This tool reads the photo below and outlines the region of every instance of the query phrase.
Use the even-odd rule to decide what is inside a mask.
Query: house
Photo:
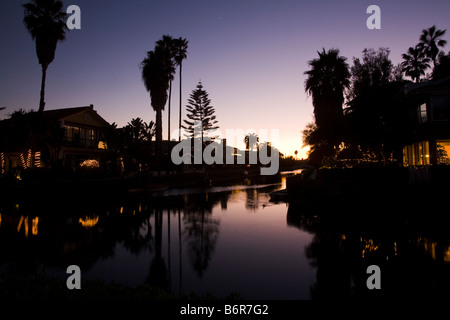
[[[406,88],[406,93],[414,102],[410,108],[412,115],[412,121],[408,135],[408,139],[403,148],[403,164],[406,166],[417,166],[443,164],[450,164],[450,76],[439,80],[408,84]]]
[[[89,164],[100,163],[102,157],[106,150],[105,135],[105,130],[108,124],[94,109],[93,105],[81,107],[67,108],[43,111],[41,119],[37,112],[23,113],[0,122],[0,168],[2,173],[17,168],[42,167],[50,163],[59,163],[66,167],[76,169],[85,162]]]

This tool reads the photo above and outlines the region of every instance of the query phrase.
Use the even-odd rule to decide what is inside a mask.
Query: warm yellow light
[[[18,224],[17,228],[17,232],[19,232],[24,219],[24,216],[21,216],[21,217]]]
[[[22,215],[19,221],[17,228],[17,232],[21,232],[20,231],[22,224],[24,225],[25,237],[28,237],[28,216],[25,216],[25,217]]]
[[[449,248],[448,246],[444,252],[444,254],[443,258],[444,262],[449,263],[450,261],[450,245]]]
[[[123,214],[123,210],[124,210],[123,206],[119,208],[121,209],[119,210],[120,214]]]
[[[94,218],[86,217],[85,219],[79,218],[79,222],[82,226],[87,228],[95,226],[98,222],[99,218],[99,216],[97,216]]]
[[[32,219],[32,235],[37,235],[38,233],[38,229],[39,217],[34,217],[36,218]]]
[[[80,165],[81,167],[90,168],[96,168],[100,167],[100,165],[98,161],[94,159],[84,160]]]
[[[107,149],[107,145],[106,142],[100,141],[99,141],[98,145],[98,149]]]

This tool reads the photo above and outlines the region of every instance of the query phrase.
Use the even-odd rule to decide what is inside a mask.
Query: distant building
[[[412,121],[406,144],[403,146],[403,165],[408,166],[446,164],[450,164],[450,76],[439,80],[408,84],[406,88],[406,92],[409,97],[412,97],[415,102],[411,107]]]
[[[0,122],[1,139],[0,144],[0,167],[3,172],[16,168],[43,167],[50,160],[57,162],[66,167],[77,168],[85,161],[90,165],[101,162],[101,158],[106,149],[105,136],[105,129],[109,124],[94,109],[93,105],[90,106],[49,110],[43,112],[41,120],[37,120],[39,115],[35,112],[4,120]],[[36,131],[37,123],[41,123],[41,129]],[[39,132],[40,140],[38,141],[34,132]],[[37,149],[33,153],[32,149]]]

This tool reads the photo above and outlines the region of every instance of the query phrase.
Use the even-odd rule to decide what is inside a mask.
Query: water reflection
[[[319,207],[303,203],[279,204],[270,203],[268,192],[282,187],[280,183],[247,186],[211,188],[206,190],[171,190],[171,195],[132,195],[104,204],[80,201],[63,207],[49,204],[42,206],[24,203],[0,206],[0,269],[11,265],[28,273],[37,261],[45,266],[49,274],[66,278],[65,270],[70,263],[79,265],[83,273],[83,279],[101,279],[135,285],[145,282],[170,291],[174,294],[196,292],[201,294],[209,292],[221,298],[235,291],[250,299],[326,299],[380,296],[395,297],[399,295],[418,296],[441,295],[450,296],[450,237],[442,220],[393,218],[366,216],[349,216],[327,213]],[[372,264],[380,266],[382,273],[382,291],[367,290],[367,267]]]
[[[315,283],[311,287],[311,299],[326,299],[368,297],[378,296],[388,298],[409,297],[413,298],[450,297],[450,266],[448,257],[449,251],[450,237],[446,231],[443,234],[440,225],[443,221],[423,219],[421,215],[418,222],[410,216],[406,220],[393,218],[389,220],[378,216],[376,223],[367,218],[344,217],[340,215],[314,214],[305,212],[305,208],[292,204],[289,208],[287,215],[288,224],[315,234],[312,241],[307,247],[306,253],[311,265],[317,268]],[[366,283],[368,276],[366,268],[371,265],[378,265],[381,269],[381,275],[382,290],[368,290]]]

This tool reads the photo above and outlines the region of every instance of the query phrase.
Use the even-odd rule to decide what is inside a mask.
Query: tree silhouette
[[[339,49],[331,49],[326,52],[324,48],[321,53],[318,51],[319,58],[308,62],[311,69],[303,73],[308,76],[304,84],[305,91],[312,96],[313,101],[315,121],[317,133],[315,136],[320,139],[316,141],[316,145],[313,149],[323,155],[332,153],[335,148],[341,143],[343,135],[344,125],[344,119],[342,106],[344,101],[344,91],[349,85],[350,72],[345,57],[339,56]]]
[[[448,76],[450,76],[450,52],[447,54],[443,54],[445,53],[441,52],[438,57],[438,63],[435,67],[432,75],[434,80],[436,80],[444,78]]]
[[[436,65],[436,60],[438,55],[440,51],[439,47],[445,47],[447,41],[440,38],[445,34],[446,30],[442,30],[436,29],[435,24],[433,26],[427,29],[422,30],[422,33],[420,37],[420,41],[417,47],[424,53],[426,57],[430,58],[433,62],[433,67],[437,66]]]
[[[312,68],[304,73],[308,76],[305,82],[305,91],[312,96],[316,123],[319,127],[331,125],[335,124],[343,119],[343,114],[342,107],[344,100],[344,91],[349,85],[349,79],[350,75],[345,57],[339,56],[339,50],[335,49],[331,49],[326,52],[324,48],[322,52],[318,52],[319,58],[307,62]]]
[[[57,42],[65,39],[65,32],[67,28],[66,23],[67,14],[62,10],[63,6],[62,2],[58,0],[34,0],[23,5],[25,15],[23,21],[26,28],[35,42],[37,56],[42,69],[41,89],[40,93],[39,112],[42,113],[45,107],[45,85],[47,69],[50,63],[54,60]]]
[[[162,39],[157,41],[157,46],[159,46],[163,48],[168,52],[170,52],[171,57],[172,61],[172,64],[175,65],[175,56],[176,52],[175,41],[170,35],[163,35]],[[172,72],[169,76],[169,87],[168,108],[168,139],[170,142],[170,128],[171,108],[171,98],[172,86],[172,82],[174,78],[175,70],[175,68],[173,68]]]
[[[402,54],[403,61],[401,65],[402,65],[402,69],[405,73],[405,75],[411,77],[412,81],[419,82],[421,76],[425,75],[425,70],[430,67],[429,63],[430,59],[424,55],[421,49],[417,45],[415,48],[411,47],[409,48],[407,53]]]
[[[169,88],[169,84],[170,80],[173,76],[174,70],[174,65],[172,57],[172,50],[167,46],[156,44],[154,51],[147,51],[147,57],[142,62],[140,66],[141,70],[141,75],[146,89],[150,94],[151,100],[151,104],[156,113],[156,153],[159,163],[162,155],[161,145],[162,143],[162,113],[168,97],[167,93]]]
[[[191,138],[201,138],[203,144],[205,134],[207,134],[211,131],[215,130],[219,127],[215,125],[218,123],[215,114],[214,116],[215,111],[214,107],[210,105],[211,101],[208,96],[208,93],[204,90],[201,82],[199,82],[195,90],[193,90],[188,101],[189,105],[187,107],[187,117],[191,120],[184,120],[186,126],[182,126],[188,133]],[[194,136],[198,129],[200,132],[200,137]],[[196,126],[201,125],[200,129]]]
[[[381,162],[385,163],[392,153],[398,146],[398,136],[404,126],[404,120],[406,116],[403,112],[403,99],[402,90],[405,81],[398,81],[398,77],[389,56],[389,49],[381,48],[377,51],[370,49],[364,49],[362,60],[355,58],[351,71],[351,78],[352,84],[347,96],[346,118],[349,129],[346,143],[352,145],[353,152],[360,153],[359,159],[366,158],[377,159]]]
[[[245,136],[244,139],[245,146],[247,150],[253,150],[258,148],[259,138],[255,133],[250,133]]]
[[[181,122],[182,118],[182,61],[187,58],[187,54],[188,42],[186,39],[180,37],[180,38],[174,40],[175,42],[174,47],[175,45],[175,61],[176,63],[179,67],[179,77],[180,81],[179,90],[180,90],[179,95],[179,141],[181,141],[181,132],[182,126]]]

